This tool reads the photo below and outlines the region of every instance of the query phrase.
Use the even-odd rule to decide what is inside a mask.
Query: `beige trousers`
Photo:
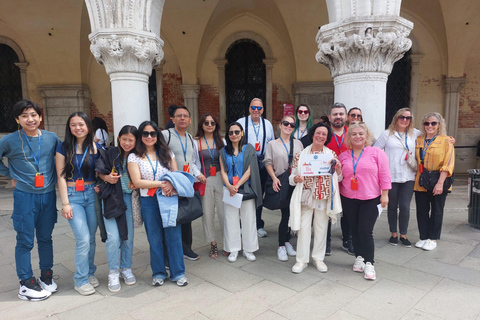
[[[312,252],[312,258],[315,260],[319,260],[323,261],[325,256],[327,230],[328,226],[328,217],[326,214],[326,210],[327,200],[315,200],[315,204],[323,203],[323,209],[312,209],[302,205],[301,210],[301,225],[297,235],[297,249],[296,262],[309,263],[312,223],[312,218],[313,220],[314,242]]]
[[[215,206],[222,234],[223,233],[224,227],[224,213],[223,192],[223,184],[222,179],[219,173],[215,176],[211,176],[207,178],[206,188],[205,191],[205,195],[201,198],[202,202],[203,212],[202,220],[205,240],[209,243],[216,241],[214,219],[215,221]]]
[[[224,251],[231,252],[240,251],[243,244],[243,250],[249,252],[254,252],[259,249],[256,225],[256,214],[255,199],[251,199],[242,202],[241,208],[239,209],[224,203],[225,215],[224,240]],[[240,226],[240,220],[241,222],[241,229]]]

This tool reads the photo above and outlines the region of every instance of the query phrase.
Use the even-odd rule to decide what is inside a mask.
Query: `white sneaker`
[[[297,273],[297,274],[302,272],[308,265],[308,263],[306,263],[296,262],[294,266],[292,267],[292,271],[293,273]]]
[[[425,244],[427,240],[418,240],[420,241],[416,242],[415,247],[419,248],[423,248],[423,247]]]
[[[278,248],[277,252],[277,256],[280,261],[288,261],[288,257],[287,252],[285,246],[282,246]]]
[[[290,242],[285,242],[285,246],[288,256],[296,256],[297,253]]]
[[[324,273],[326,273],[328,270],[328,268],[324,262],[325,261],[319,260],[314,260],[314,264],[315,264],[318,271]]]
[[[156,287],[161,286],[164,284],[164,279],[157,278],[153,278],[152,281],[152,285]]]
[[[99,286],[99,282],[97,278],[94,276],[90,276],[88,279],[90,284],[95,288]]]
[[[360,256],[357,256],[355,262],[353,266],[353,271],[356,272],[364,272],[365,267],[364,258]]]
[[[365,264],[364,273],[364,278],[368,280],[374,280],[376,279],[376,275],[374,267],[370,262],[368,262]]]
[[[89,295],[94,294],[96,291],[94,287],[89,283],[88,283],[78,287],[74,287],[75,290],[82,295],[86,296]]]
[[[231,252],[227,259],[230,262],[235,262],[237,259],[238,255],[238,251],[233,251],[235,252]]]
[[[263,229],[265,228],[259,228],[258,230],[257,228],[257,233],[258,237],[262,238],[267,237],[267,232]]]
[[[422,248],[423,250],[430,251],[434,250],[437,246],[437,242],[433,240],[428,239]]]
[[[54,280],[53,279],[52,270],[42,270],[41,273],[41,277],[40,277],[38,282],[42,289],[43,289],[52,293],[56,292],[58,288],[58,287]]]
[[[122,277],[126,285],[132,285],[136,283],[136,279],[132,272],[133,271],[129,268],[124,268],[126,269],[122,269],[121,273],[121,277]]]
[[[256,259],[255,255],[251,252],[248,252],[244,250],[243,249],[242,253],[245,258],[249,261],[255,261]]]
[[[180,279],[176,282],[178,286],[184,286],[188,285],[188,281],[186,277],[184,277]]]
[[[109,275],[108,276],[108,287],[109,291],[114,292],[116,292],[120,291],[121,287],[120,280],[120,273],[117,271],[110,271]]]
[[[31,278],[23,282],[24,283],[20,282],[20,286],[18,296],[19,299],[27,301],[39,301],[44,300],[51,296],[52,293],[42,288],[36,281],[35,277],[31,277]]]

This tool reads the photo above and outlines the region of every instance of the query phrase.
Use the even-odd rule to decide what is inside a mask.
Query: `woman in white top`
[[[101,145],[105,147],[108,146],[109,142],[108,128],[105,121],[102,118],[96,117],[92,119],[92,123],[94,130],[95,134],[94,138],[94,142],[96,142]]]
[[[413,192],[416,171],[412,170],[407,164],[407,153],[411,153],[415,154],[415,144],[416,138],[422,133],[413,126],[414,121],[410,108],[401,108],[394,116],[388,129],[383,132],[378,138],[374,144],[374,146],[384,149],[389,159],[389,164],[392,182],[392,188],[389,192],[388,215],[388,219],[391,236],[388,242],[392,245],[398,245],[398,239],[397,218],[399,223],[400,240],[405,247],[411,247],[411,243],[407,238],[407,232],[410,214],[410,204]],[[399,207],[399,213],[396,212]]]

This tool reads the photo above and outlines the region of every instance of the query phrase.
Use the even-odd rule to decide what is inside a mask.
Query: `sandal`
[[[209,254],[210,257],[213,258],[217,258],[218,256],[218,249],[217,244],[211,244],[211,248]]]

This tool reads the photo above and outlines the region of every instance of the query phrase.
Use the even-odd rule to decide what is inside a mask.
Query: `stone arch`
[[[11,39],[4,36],[0,36],[0,43],[9,46],[16,53],[19,60],[20,61],[14,64],[20,69],[21,82],[22,90],[22,97],[23,99],[27,99],[29,98],[28,93],[27,82],[26,71],[28,64],[25,59],[25,56],[21,48]]]
[[[272,120],[273,111],[272,108],[273,94],[272,73],[273,65],[275,61],[272,50],[266,39],[259,34],[251,31],[239,31],[228,36],[222,43],[218,51],[216,62],[218,70],[218,87],[220,111],[220,123],[224,124],[226,120],[226,104],[225,81],[225,74],[226,54],[231,45],[236,41],[242,39],[249,39],[254,41],[261,47],[265,54],[265,58],[263,61],[266,68],[266,101],[263,102],[266,109],[267,116],[271,122]]]

